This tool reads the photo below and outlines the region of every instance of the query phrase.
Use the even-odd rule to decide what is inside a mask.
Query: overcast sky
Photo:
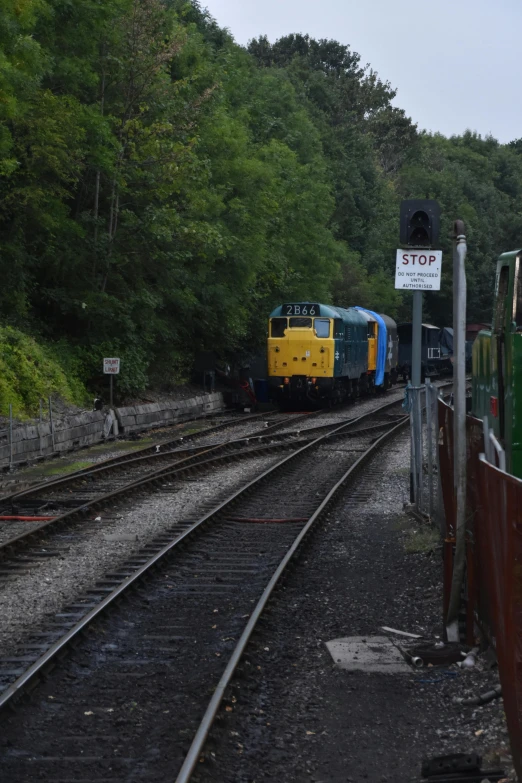
[[[437,0],[433,2],[418,0],[201,0],[220,25],[229,29],[238,43],[245,44],[252,38],[265,33],[271,41],[290,33],[307,33],[316,38],[333,38],[349,46],[385,80],[398,90],[394,103],[404,109],[421,128],[448,135],[461,133],[468,128],[484,136],[491,134],[504,143],[522,136],[521,69],[519,52],[522,29],[522,0]]]

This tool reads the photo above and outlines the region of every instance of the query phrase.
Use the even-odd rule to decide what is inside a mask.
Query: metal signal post
[[[412,403],[411,408],[411,474],[410,479],[411,501],[415,503],[418,511],[422,511],[423,454],[422,431],[422,404],[421,399],[422,387],[422,311],[424,290],[440,290],[442,252],[430,249],[437,244],[440,224],[440,207],[436,201],[414,199],[401,201],[400,218],[400,239],[403,249],[397,251],[396,277],[395,288],[413,291],[411,378]]]

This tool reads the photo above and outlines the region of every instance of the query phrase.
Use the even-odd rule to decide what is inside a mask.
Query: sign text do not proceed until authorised
[[[402,250],[397,250],[395,286],[396,289],[425,290],[431,290],[436,291],[440,290],[441,281],[442,251],[438,250]]]

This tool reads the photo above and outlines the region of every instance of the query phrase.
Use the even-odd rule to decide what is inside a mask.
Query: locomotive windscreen
[[[276,318],[271,319],[271,336],[274,338],[281,338],[285,336],[287,325],[287,318]]]
[[[312,327],[312,318],[299,317],[290,318],[289,324],[291,328],[308,328]]]

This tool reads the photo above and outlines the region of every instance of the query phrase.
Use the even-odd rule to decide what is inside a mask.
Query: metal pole
[[[426,419],[427,441],[428,478],[428,510],[430,521],[433,517],[433,422],[433,412],[432,408],[433,404],[433,386],[427,377],[425,386],[426,392]]]
[[[467,250],[464,222],[459,220],[455,222],[454,257],[454,380],[454,484],[456,500],[456,541],[452,584],[446,626],[448,641],[459,642],[458,618],[461,598],[461,591],[465,568],[466,548],[466,427],[465,384],[465,358],[466,290],[465,261]]]
[[[421,387],[421,356],[422,334],[422,312],[423,296],[422,291],[413,291],[412,339],[412,369],[411,373],[412,393],[412,417],[411,421],[412,431],[412,467],[413,477],[412,482],[414,497],[414,502],[418,511],[422,512],[422,414],[420,393]]]
[[[54,454],[55,448],[55,443],[54,428],[52,410],[52,403],[51,398],[49,395],[48,402],[49,408],[50,426],[52,445],[52,451]]]
[[[9,404],[9,435],[10,453],[9,464],[10,470],[13,466],[13,423],[12,408],[12,404]]]
[[[413,390],[410,389],[412,398],[410,413],[410,501],[412,504],[416,504],[417,494],[417,476],[415,454],[415,403]]]
[[[414,425],[415,447],[415,468],[417,492],[416,499],[416,508],[419,513],[423,513],[423,474],[422,470],[423,460],[423,443],[422,420],[422,387],[418,387],[414,392]]]
[[[42,455],[42,431],[43,411],[42,400],[40,397],[39,404],[39,453],[41,457]]]
[[[422,291],[413,291],[413,308],[412,331],[412,374],[411,381],[413,387],[420,387],[421,383],[421,352],[422,330],[422,315],[423,295]]]
[[[113,407],[113,376],[111,373],[110,378],[110,409],[114,408]]]
[[[445,539],[446,535],[445,513],[443,500],[442,489],[439,460],[439,436],[440,432],[439,421],[439,405],[440,391],[435,388],[434,415],[435,447],[435,461],[437,476],[437,494],[436,511],[438,519],[439,528],[441,532],[441,537]]]

